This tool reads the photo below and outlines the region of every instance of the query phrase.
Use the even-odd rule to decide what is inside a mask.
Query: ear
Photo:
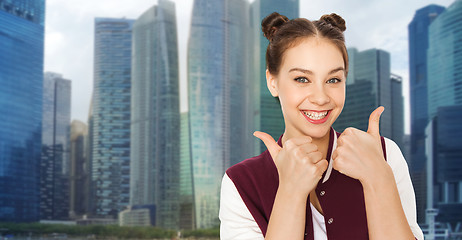
[[[268,69],[267,68],[266,73],[267,86],[270,92],[273,97],[278,97],[278,93],[276,77],[270,73]]]

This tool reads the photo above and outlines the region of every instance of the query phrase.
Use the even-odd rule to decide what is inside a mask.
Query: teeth
[[[326,115],[327,117],[328,111],[322,112],[309,112],[303,111],[304,114],[310,118],[314,120],[318,120],[324,118]]]

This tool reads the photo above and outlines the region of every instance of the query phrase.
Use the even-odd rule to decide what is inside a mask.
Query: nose
[[[318,86],[309,94],[308,99],[311,103],[321,106],[326,104],[330,102],[330,98],[324,87],[325,86]]]

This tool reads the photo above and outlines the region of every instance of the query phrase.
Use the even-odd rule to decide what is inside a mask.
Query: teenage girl
[[[391,140],[381,137],[379,131],[379,118],[384,109],[380,107],[371,113],[367,132],[350,128],[339,134],[331,127],[344,108],[346,81],[348,70],[348,56],[344,41],[345,21],[336,14],[325,15],[315,22],[300,18],[291,20],[277,13],[272,13],[262,21],[262,30],[269,43],[266,54],[267,68],[266,72],[267,86],[272,95],[279,99],[285,123],[285,131],[277,142],[268,134],[261,132],[253,133],[266,144],[267,150],[260,155],[237,164],[227,170],[222,182],[220,212],[221,227],[220,231],[221,239],[308,239],[312,240],[329,239],[355,240],[370,239],[396,240],[401,239],[423,239],[423,234],[416,222],[415,197],[406,162],[398,146]]]

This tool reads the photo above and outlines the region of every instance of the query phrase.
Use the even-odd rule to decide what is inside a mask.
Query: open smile
[[[316,124],[320,124],[326,122],[330,114],[331,110],[318,111],[306,110],[301,110],[301,112],[307,120],[311,123]]]

